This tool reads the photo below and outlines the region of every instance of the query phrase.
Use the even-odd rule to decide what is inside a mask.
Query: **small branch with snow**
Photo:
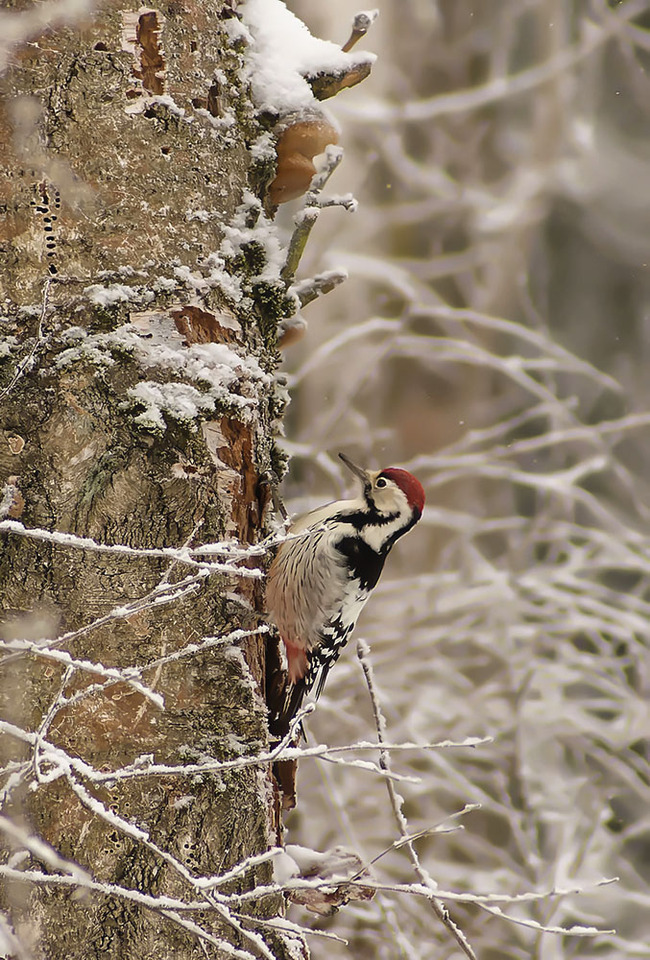
[[[575,887],[569,889],[553,888],[537,893],[529,893],[520,895],[494,894],[478,894],[438,889],[433,890],[430,885],[419,883],[404,884],[383,882],[364,876],[362,880],[355,876],[346,880],[348,884],[380,892],[419,897],[431,901],[437,900],[475,905],[488,912],[508,920],[539,931],[577,937],[593,937],[616,932],[590,926],[574,925],[565,927],[541,923],[523,918],[517,918],[504,914],[498,904],[516,904],[524,902],[543,902],[553,898],[588,893],[597,888],[617,882],[617,878],[607,878],[588,885]],[[271,894],[291,894],[301,890],[314,890],[331,887],[333,881],[328,878],[291,877],[283,882],[257,887],[242,894],[236,893],[224,896],[224,900],[234,905],[242,905],[259,900]],[[312,851],[316,857],[324,855]]]
[[[157,707],[163,710],[164,704],[162,696],[152,691],[133,676],[137,669],[131,668],[119,669],[105,666],[99,663],[85,660],[75,659],[67,651],[55,650],[48,647],[43,647],[34,642],[25,640],[0,641],[0,648],[25,653],[30,653],[36,656],[53,661],[72,668],[118,682],[122,682],[130,686]]]
[[[255,960],[254,955],[247,951],[236,949],[230,944],[211,935],[201,927],[179,913],[209,910],[212,905],[207,899],[196,902],[188,902],[165,896],[156,897],[134,889],[115,884],[102,882],[59,873],[45,873],[33,870],[24,871],[0,864],[0,876],[12,881],[53,887],[64,886],[82,888],[109,897],[115,897],[127,900],[162,914],[197,937],[217,947],[225,956],[237,958],[241,960]]]
[[[318,205],[321,209],[329,207],[341,206],[348,212],[353,213],[357,211],[358,207],[358,202],[351,193],[340,195],[330,195],[326,197],[319,198]]]
[[[322,204],[320,198],[320,194],[327,182],[342,160],[343,152],[339,147],[329,146],[325,153],[325,167],[313,177],[308,193],[306,194],[304,206],[295,217],[295,228],[291,237],[285,263],[281,271],[281,278],[288,286],[292,283],[312,229],[319,215]]]
[[[400,892],[410,892],[427,898],[431,903],[435,913],[452,934],[465,955],[476,960],[476,956],[465,936],[449,915],[443,901],[465,902],[475,904],[487,912],[519,925],[542,932],[575,937],[592,937],[615,932],[588,926],[575,925],[568,927],[543,923],[529,918],[505,914],[497,903],[520,903],[584,893],[587,887],[579,886],[566,889],[555,888],[540,893],[532,892],[516,895],[459,893],[441,890],[422,866],[413,844],[414,839],[432,832],[428,829],[415,834],[409,834],[407,821],[403,809],[403,798],[398,795],[391,779],[386,778],[386,787],[401,838],[393,843],[395,848],[405,848],[420,883],[411,885],[375,884],[375,888]],[[385,739],[386,723],[380,705],[369,656],[370,651],[366,642],[360,638],[357,644],[357,654],[361,664],[371,700],[379,742]],[[380,751],[379,762],[382,769],[390,770],[390,753]],[[607,878],[590,884],[588,888],[597,887],[616,882],[617,878]],[[480,804],[468,805],[459,815],[478,808]],[[364,886],[374,884],[365,878],[362,882]]]
[[[262,573],[256,569],[234,567],[230,564],[196,560],[191,554],[195,552],[186,547],[180,548],[165,547],[161,548],[136,548],[121,544],[104,544],[87,537],[82,537],[59,531],[51,531],[39,528],[29,528],[14,520],[1,520],[0,531],[30,538],[54,543],[63,546],[103,553],[121,554],[127,556],[169,559],[177,563],[204,568],[206,571],[239,576],[251,579],[261,579]],[[229,545],[212,544],[207,546],[214,552],[218,552],[219,547],[223,547],[222,552],[228,552]],[[247,554],[243,553],[232,559],[239,559]]]
[[[219,773],[272,764],[278,760],[297,760],[309,758],[319,758],[353,767],[397,781],[419,783],[420,779],[413,776],[403,776],[377,764],[356,758],[346,759],[339,755],[357,752],[377,752],[388,755],[391,751],[460,748],[472,748],[485,741],[473,738],[458,742],[443,741],[435,744],[357,742],[352,744],[337,746],[330,746],[323,744],[301,748],[288,745],[292,731],[272,750],[227,760],[208,760],[180,765],[154,764],[148,756],[145,763],[140,757],[132,763],[113,770],[98,770],[78,757],[70,756],[40,735],[23,729],[6,721],[0,720],[0,732],[34,748],[37,742],[53,768],[58,769],[57,776],[71,770],[91,783],[98,784],[148,777],[169,776],[193,776],[209,773]],[[295,718],[298,723],[306,715],[302,712]]]
[[[76,639],[115,620],[127,620],[135,614],[181,599],[198,588],[199,583],[205,579],[206,572],[202,570],[199,574],[191,575],[171,585],[167,583],[160,584],[143,597],[114,608],[106,614],[75,630],[67,632],[55,638],[43,638],[30,642],[34,647],[18,647],[16,652],[8,653],[1,661],[4,665],[9,661],[41,649],[47,649]]]
[[[446,907],[436,894],[437,886],[430,876],[422,867],[411,838],[407,820],[403,810],[403,798],[398,795],[392,782],[387,778],[386,782],[389,798],[397,826],[417,877],[429,893],[433,910],[438,918],[451,934],[464,954],[471,960],[477,960],[476,954],[464,934],[451,917]],[[370,649],[364,640],[359,639],[357,643],[357,654],[362,667],[371,700],[379,744],[385,743],[386,722],[382,712],[375,686],[372,668],[369,658]],[[379,764],[386,773],[390,772],[390,754],[386,749],[380,749]]]
[[[366,35],[368,31],[379,15],[379,11],[376,9],[368,11],[362,11],[355,15],[352,26],[352,31],[350,37],[342,47],[343,52],[349,52],[360,39]]]
[[[348,272],[343,269],[334,269],[316,275],[312,278],[303,280],[296,283],[290,287],[289,292],[295,294],[298,298],[301,308],[312,302],[320,296],[331,291],[346,280],[348,276]]]

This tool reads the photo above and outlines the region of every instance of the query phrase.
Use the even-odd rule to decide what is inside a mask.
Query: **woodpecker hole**
[[[31,203],[35,211],[40,217],[45,249],[45,256],[48,263],[48,271],[51,276],[55,276],[58,272],[56,265],[53,261],[56,256],[57,245],[53,223],[58,219],[53,210],[60,210],[60,194],[53,186],[46,181],[42,181],[35,185],[36,198]]]

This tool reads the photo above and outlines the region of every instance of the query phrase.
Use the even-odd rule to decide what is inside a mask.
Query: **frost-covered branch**
[[[323,294],[330,292],[347,279],[347,271],[339,269],[337,270],[330,270],[317,275],[310,279],[306,279],[295,283],[291,286],[289,292],[294,293],[298,298],[301,307],[305,306],[313,301]]]
[[[288,287],[292,284],[299,264],[311,232],[318,218],[323,205],[320,195],[327,182],[339,165],[343,157],[343,153],[340,148],[329,146],[325,154],[325,164],[323,170],[315,175],[305,199],[304,205],[294,219],[295,227],[290,240],[284,265],[279,275]]]
[[[204,773],[216,773],[267,765],[279,759],[292,760],[319,758],[375,773],[391,779],[418,782],[418,778],[402,776],[374,763],[357,759],[346,759],[339,755],[359,752],[421,751],[442,749],[471,748],[490,741],[471,737],[462,742],[443,741],[429,744],[403,743],[373,743],[365,742],[336,746],[322,744],[300,748],[281,744],[282,748],[225,761],[212,760],[178,765],[153,763],[151,757],[139,758],[131,764],[109,771],[95,769],[78,757],[71,756],[39,735],[25,730],[6,721],[0,721],[0,731],[34,747],[37,743],[42,751],[43,759],[53,766],[48,779],[55,779],[71,770],[94,784],[111,783],[147,777],[183,775],[192,777]]]
[[[263,576],[259,570],[246,568],[234,567],[230,564],[196,560],[192,554],[199,550],[192,551],[188,548],[136,548],[121,544],[107,544],[99,543],[90,538],[77,536],[59,531],[50,531],[38,528],[28,528],[15,520],[1,520],[0,531],[34,539],[53,543],[63,547],[134,557],[147,557],[172,560],[179,563],[202,568],[208,573],[220,573],[254,579],[259,579]],[[234,549],[231,543],[206,545],[201,552],[205,554],[209,552],[226,555]],[[233,559],[239,560],[249,556],[259,555],[259,545],[249,553],[241,549]]]
[[[428,890],[433,910],[438,918],[456,941],[462,952],[472,960],[477,960],[476,955],[465,935],[448,913],[447,909],[437,895],[437,885],[422,867],[411,837],[403,807],[403,798],[397,793],[391,780],[386,780],[388,794],[398,831],[402,839],[402,846],[406,849],[416,874],[423,886]],[[361,664],[371,700],[378,739],[381,745],[385,742],[386,725],[375,687],[372,668],[369,658],[369,646],[360,638],[357,643],[357,654]],[[379,757],[380,766],[388,773],[391,769],[390,760],[390,752],[382,746]]]
[[[121,669],[108,667],[98,663],[74,658],[65,651],[51,649],[30,641],[22,640],[0,641],[0,648],[15,652],[26,653],[84,672],[104,677],[109,680],[125,683],[156,706],[162,710],[164,704],[162,696],[157,694],[132,676],[138,671],[133,668],[125,668]]]

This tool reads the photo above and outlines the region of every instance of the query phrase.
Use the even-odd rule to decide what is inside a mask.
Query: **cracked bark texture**
[[[231,310],[218,286],[200,282],[250,179],[249,144],[260,132],[237,73],[239,54],[224,28],[233,5],[215,0],[189,0],[146,9],[108,1],[83,23],[42,33],[15,51],[11,67],[0,81],[0,189],[1,333],[12,347],[0,366],[0,485],[9,482],[15,490],[9,514],[24,524],[142,548],[205,542],[233,536],[252,543],[262,536],[263,490],[259,477],[275,465],[271,425],[283,404],[271,389],[261,392],[247,419],[226,404],[197,429],[171,418],[159,433],[140,429],[125,398],[144,373],[126,353],[98,366],[90,356],[62,365],[66,329],[108,333],[129,322],[193,343],[229,343],[272,372],[277,358],[272,327]],[[266,711],[240,659],[217,648],[146,672],[145,681],[166,698],[163,711],[122,682],[110,685],[58,711],[48,733],[49,741],[100,769],[114,769],[149,753],[160,763],[255,753],[267,746]],[[89,789],[104,805],[141,827],[197,875],[218,874],[275,842],[269,773],[254,768],[221,776],[146,778]],[[6,636],[51,637],[80,627],[156,587],[169,565],[158,559],[107,555],[1,534],[0,569]],[[88,893],[10,883],[1,898],[32,958],[192,958],[222,955],[170,920],[127,901]],[[146,610],[80,636],[69,646],[73,656],[108,665],[141,665],[210,635],[257,626],[261,600],[260,582],[210,577],[182,600]],[[189,885],[161,859],[86,808],[62,776],[36,791],[15,791],[9,812],[66,857],[79,863],[97,879],[153,893],[188,897]],[[68,697],[102,678],[78,673],[67,683],[61,666],[22,656],[1,667],[2,717],[35,732],[63,686]],[[263,636],[241,645],[251,675],[264,690]],[[255,949],[211,914],[191,918],[238,948]],[[247,889],[270,878],[268,863],[247,873],[229,889]],[[4,740],[3,762],[27,758],[24,746]],[[276,916],[282,905],[272,899],[256,907],[258,916]],[[286,956],[284,943],[265,934],[275,956]],[[114,290],[114,299],[89,296],[96,285]],[[185,266],[196,280],[186,285],[178,278]],[[165,383],[169,370],[145,374]],[[35,858],[20,866],[43,869]]]

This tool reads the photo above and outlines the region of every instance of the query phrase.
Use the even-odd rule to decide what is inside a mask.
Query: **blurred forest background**
[[[429,499],[424,521],[395,551],[356,632],[370,642],[390,740],[429,742],[478,735],[495,739],[474,749],[395,754],[395,770],[421,777],[420,785],[399,785],[412,832],[434,826],[471,803],[481,805],[455,822],[465,829],[435,833],[415,842],[423,863],[443,890],[509,894],[584,889],[580,894],[501,904],[511,923],[479,905],[448,904],[482,960],[650,957],[650,819],[648,664],[650,577],[648,474],[650,467],[650,3],[639,0],[385,0],[365,45],[381,56],[369,80],[331,105],[343,128],[345,159],[331,190],[353,190],[361,205],[355,217],[336,210],[320,218],[301,269],[305,276],[336,265],[348,267],[349,282],[307,310],[308,334],[288,355],[292,401],[287,431],[292,470],[284,488],[290,509],[299,510],[342,493],[347,480],[335,463],[340,448],[368,466],[404,465],[422,479]],[[350,768],[303,762],[299,774],[299,806],[289,819],[289,840],[320,849],[344,842],[370,860],[391,844],[397,834],[382,782]],[[424,900],[380,897],[315,925],[349,938],[348,948],[315,938],[314,957],[460,957]],[[352,641],[308,726],[317,742],[340,743],[373,738],[374,720]],[[349,31],[350,0],[288,0],[316,35],[342,43]],[[412,881],[412,870],[403,850],[379,860],[376,875],[385,881]],[[534,928],[582,923],[617,930],[594,938],[564,937]],[[619,877],[617,884],[595,887],[605,877]],[[280,214],[290,226],[291,203]]]

